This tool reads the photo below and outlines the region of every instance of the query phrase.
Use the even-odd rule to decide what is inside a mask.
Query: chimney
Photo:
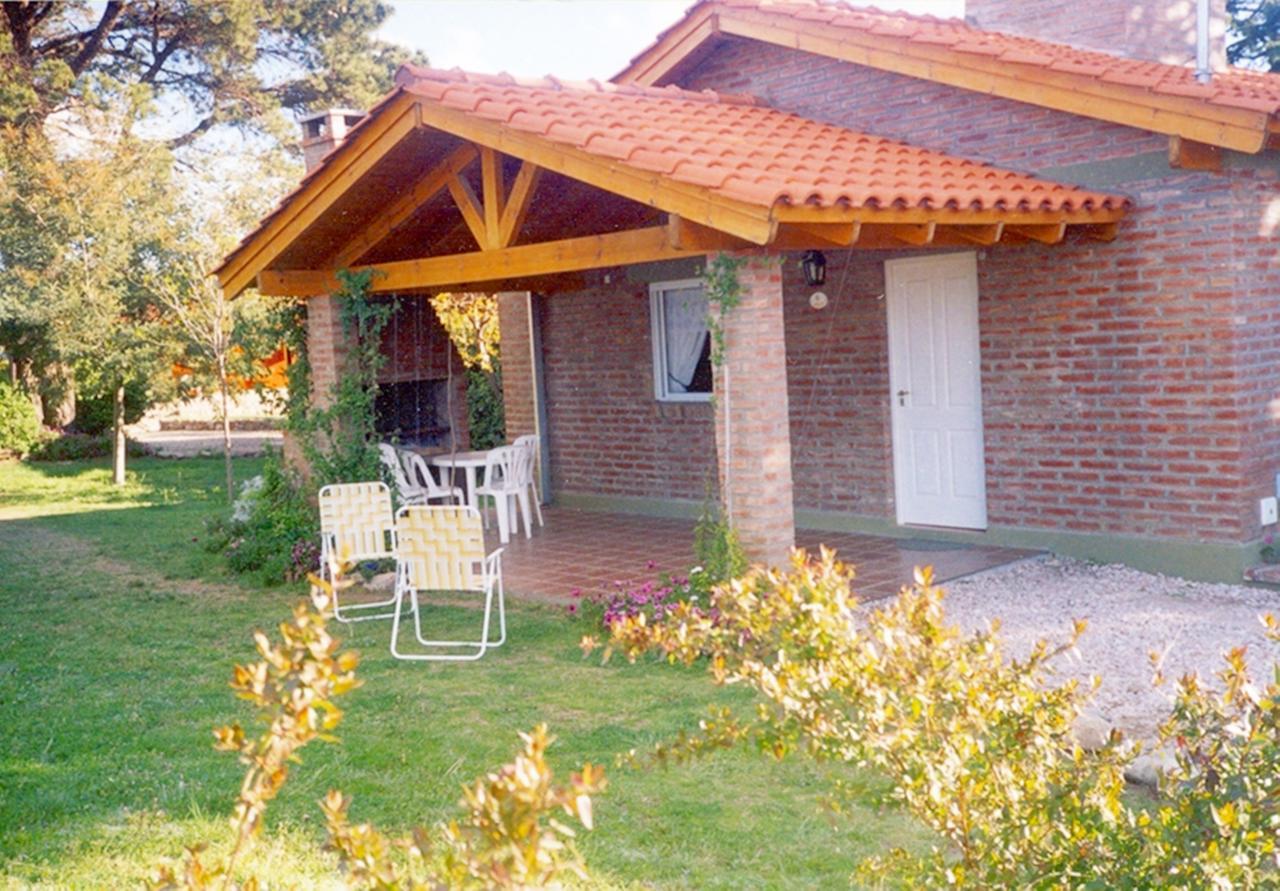
[[[337,108],[314,113],[301,118],[302,142],[306,172],[312,171],[328,153],[344,140],[349,130],[364,117],[364,113],[356,110]]]
[[[976,27],[1058,42],[1133,58],[1194,67],[1197,60],[1197,0],[1092,0],[1087,4],[1057,0],[965,0],[966,19]],[[1227,0],[1209,0],[1209,66],[1214,70],[1226,69]]]

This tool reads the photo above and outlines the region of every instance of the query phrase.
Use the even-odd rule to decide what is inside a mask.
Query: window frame
[[[705,291],[705,282],[701,277],[649,283],[651,330],[652,362],[655,399],[660,402],[693,403],[706,403],[712,400],[714,392],[671,392],[668,388],[668,381],[665,306],[664,295],[671,291],[696,287]]]

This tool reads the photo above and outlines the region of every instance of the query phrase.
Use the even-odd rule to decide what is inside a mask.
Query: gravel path
[[[155,453],[163,457],[191,457],[203,454],[221,455],[223,448],[222,431],[198,430],[176,430],[154,431],[136,430],[129,433],[129,439],[145,445]],[[254,431],[232,430],[231,435],[233,456],[254,456],[262,454],[267,445],[279,449],[283,435],[278,431]]]
[[[1280,644],[1268,641],[1257,618],[1266,611],[1280,615],[1280,592],[1223,584],[1211,584],[1146,573],[1118,565],[1099,565],[1056,557],[1016,564],[948,583],[947,615],[967,629],[979,629],[998,617],[1009,652],[1021,656],[1037,638],[1065,639],[1073,618],[1087,618],[1089,626],[1079,643],[1079,658],[1068,657],[1058,665],[1059,674],[1087,679],[1097,673],[1103,680],[1091,707],[1132,737],[1151,738],[1169,710],[1174,680],[1191,670],[1209,679],[1221,669],[1223,652],[1245,644],[1252,673],[1264,680],[1270,678],[1271,666],[1280,659]],[[1171,680],[1162,688],[1153,688],[1149,652],[1163,652],[1163,673]]]

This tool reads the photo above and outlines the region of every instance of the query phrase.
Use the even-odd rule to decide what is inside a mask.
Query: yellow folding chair
[[[396,531],[395,542],[397,574],[391,644],[392,655],[397,659],[428,661],[470,661],[479,659],[490,649],[501,646],[506,640],[505,608],[501,566],[501,547],[485,556],[482,520],[477,510],[461,506],[412,505],[402,507],[395,517]],[[479,640],[437,640],[424,638],[418,597],[424,591],[481,593],[484,597],[483,623]],[[407,602],[413,614],[415,637],[426,652],[401,652],[399,645],[400,624]],[[499,631],[497,640],[491,640],[491,622],[496,600]],[[460,648],[475,652],[457,652]]]
[[[343,622],[349,622],[393,617],[390,608],[395,602],[395,595],[383,600],[340,607],[337,582],[342,564],[371,560],[395,558],[395,522],[389,489],[382,481],[329,485],[322,488],[318,497],[321,532],[320,575],[333,585],[333,607],[335,618]],[[373,615],[362,615],[358,613],[381,610]]]

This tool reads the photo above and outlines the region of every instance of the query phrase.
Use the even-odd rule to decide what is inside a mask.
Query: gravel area
[[[1131,737],[1154,738],[1157,725],[1168,715],[1175,679],[1193,671],[1210,680],[1222,667],[1222,655],[1232,647],[1246,645],[1251,672],[1262,679],[1269,679],[1272,665],[1280,659],[1280,644],[1266,639],[1258,616],[1269,611],[1280,615],[1280,592],[1235,585],[1205,583],[1147,573],[1118,565],[1100,565],[1046,556],[947,583],[947,615],[967,629],[979,629],[998,617],[1009,653],[1021,656],[1038,639],[1064,640],[1074,618],[1088,619],[1088,628],[1078,644],[1079,657],[1067,656],[1056,667],[1060,676],[1086,679],[1095,674],[1103,679],[1091,707]],[[1153,687],[1149,652],[1161,652],[1163,672],[1169,680],[1161,689]]]
[[[163,457],[192,457],[204,454],[221,455],[223,450],[223,439],[220,431],[200,430],[166,430],[156,431],[134,430],[129,432],[129,438],[146,446],[153,452]],[[260,456],[268,445],[280,449],[283,434],[276,430],[254,431],[232,430],[231,435],[233,456]]]

